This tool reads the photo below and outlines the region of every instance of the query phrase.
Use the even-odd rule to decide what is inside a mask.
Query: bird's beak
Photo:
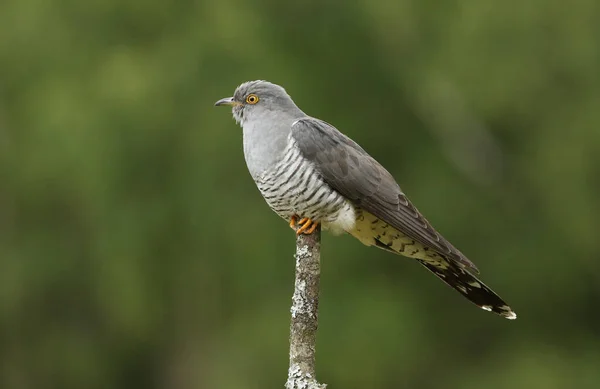
[[[225,98],[218,100],[215,104],[215,106],[223,106],[221,105],[234,106],[240,105],[242,104],[234,100],[234,98],[232,97],[227,97],[229,98]]]

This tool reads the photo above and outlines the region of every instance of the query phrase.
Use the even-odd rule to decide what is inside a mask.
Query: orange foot
[[[297,215],[293,215],[290,220],[289,227],[295,230],[296,230],[297,220],[298,216]]]
[[[302,234],[309,235],[313,233],[317,227],[319,223],[313,221],[309,218],[303,218],[297,223],[301,225],[301,227],[296,230],[296,234],[298,235]],[[294,222],[295,224],[295,219]]]

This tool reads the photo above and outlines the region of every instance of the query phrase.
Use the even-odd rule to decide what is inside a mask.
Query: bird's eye
[[[258,96],[254,94],[250,94],[246,97],[246,101],[247,103],[252,105],[257,103],[259,100]]]

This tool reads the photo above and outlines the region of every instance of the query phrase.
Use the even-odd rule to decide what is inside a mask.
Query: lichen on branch
[[[318,383],[315,377],[315,354],[316,334],[318,326],[318,313],[320,270],[320,251],[321,229],[319,227],[310,235],[301,234],[297,236],[295,262],[295,286],[292,300],[290,334],[290,365],[285,389],[325,389],[326,385]]]

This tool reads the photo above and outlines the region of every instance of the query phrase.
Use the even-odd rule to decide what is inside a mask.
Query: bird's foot
[[[301,218],[299,221],[297,215],[293,215],[290,219],[289,227],[296,231],[297,236],[301,234],[309,235],[313,233],[317,227],[319,223],[313,221],[309,218]]]
[[[296,230],[297,221],[298,217],[297,215],[292,215],[290,219],[289,225],[292,229]]]
[[[302,234],[309,235],[313,233],[317,227],[319,223],[314,221],[309,218],[303,218],[297,223],[302,226],[296,230],[296,234],[298,235]]]

